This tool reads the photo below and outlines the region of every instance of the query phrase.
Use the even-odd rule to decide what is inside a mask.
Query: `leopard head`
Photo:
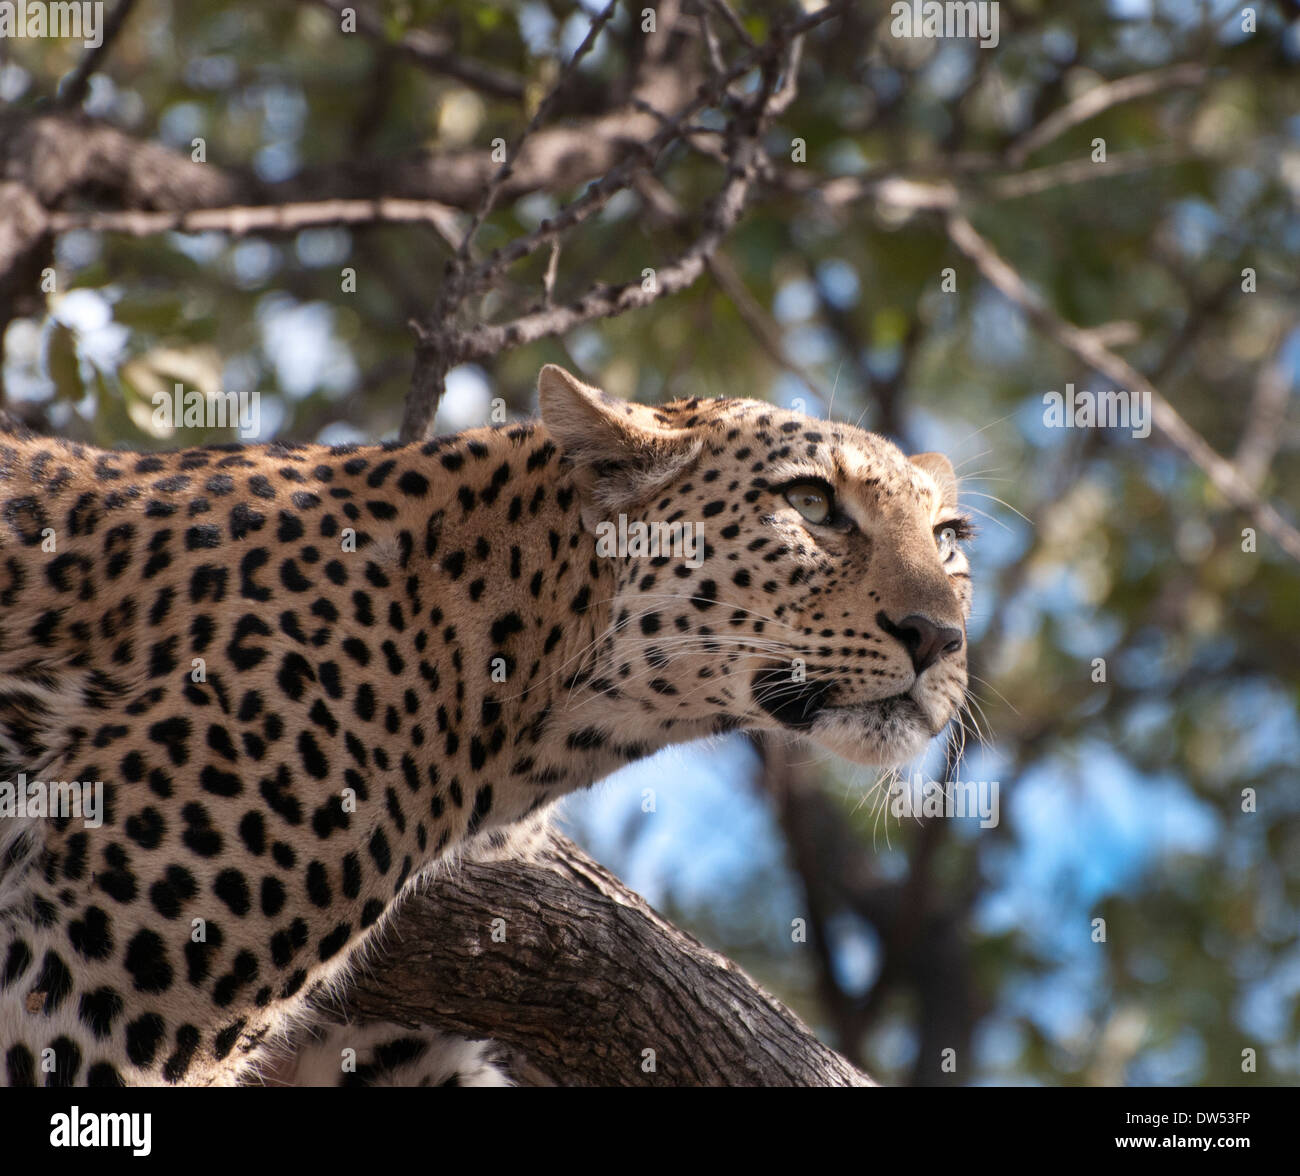
[[[932,453],[909,457],[880,435],[743,399],[686,400],[655,407],[622,402],[586,385],[556,366],[546,367],[539,381],[542,420],[561,446],[580,493],[583,523],[597,538],[597,555],[617,561],[616,588],[596,653],[600,676],[618,687],[610,693],[610,719],[660,742],[728,728],[797,732],[852,762],[893,766],[916,756],[956,715],[966,689],[966,625],[971,603],[971,575],[962,543],[971,530],[957,503],[957,479],[948,458]]]

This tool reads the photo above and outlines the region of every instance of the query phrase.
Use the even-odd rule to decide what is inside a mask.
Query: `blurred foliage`
[[[1261,534],[1257,553],[1242,551],[1242,520],[1175,451],[1119,433],[1043,430],[1043,392],[1101,385],[982,283],[934,218],[864,201],[835,212],[781,184],[760,190],[723,253],[772,322],[793,370],[776,365],[723,291],[706,276],[681,297],[497,358],[483,377],[517,414],[528,414],[538,365],[567,361],[616,394],[648,401],[679,395],[757,395],[877,426],[892,399],[904,443],[948,450],[962,467],[972,508],[988,515],[975,549],[978,613],[971,626],[989,745],[968,758],[967,775],[1002,781],[1003,819],[997,830],[945,840],[937,877],[970,892],[969,949],[982,1004],[974,1078],[987,1081],[1294,1082],[1300,1079],[1300,666],[1298,570]],[[1300,371],[1300,86],[1294,6],[1257,5],[1259,31],[1241,34],[1241,5],[1187,0],[1029,0],[1002,4],[1001,44],[891,40],[878,13],[809,38],[798,97],[767,139],[781,168],[826,178],[891,170],[943,179],[968,155],[1003,152],[1025,130],[1096,83],[1188,60],[1213,66],[1208,82],[1108,108],[1031,155],[1026,170],[1088,158],[1098,137],[1111,157],[1174,150],[1179,158],[1007,200],[974,196],[973,223],[1062,315],[1081,325],[1132,324],[1124,350],[1221,454],[1234,453],[1261,369],[1276,362],[1291,386]],[[448,251],[427,229],[387,226],[269,236],[64,234],[47,318],[11,322],[5,340],[6,393],[64,435],[134,447],[191,445],[198,434],[152,435],[141,381],[201,370],[222,389],[259,390],[268,431],[299,439],[393,436],[411,368],[409,320],[431,304]],[[363,36],[340,36],[329,9],[312,3],[144,0],[91,84],[87,111],[185,153],[203,136],[209,162],[280,181],[309,166],[513,140],[530,112],[388,55]],[[532,105],[587,27],[589,9],[561,0],[418,0],[383,5],[390,36],[434,26],[465,56],[520,73]],[[821,1024],[812,971],[764,897],[792,886],[778,859],[712,905],[668,893],[664,905]],[[681,238],[628,194],[563,243],[557,296],[630,279],[681,250]],[[81,50],[48,40],[7,45],[0,94],[14,109],[39,110]],[[902,868],[917,832],[894,822],[886,841],[857,781],[832,780],[832,791],[882,876]],[[863,1058],[886,1081],[906,1073],[912,1007],[900,997],[881,1010]],[[717,162],[677,146],[656,175],[686,209],[698,208],[720,181]],[[1295,409],[1285,417],[1262,492],[1294,519],[1300,496]],[[479,238],[484,251],[531,227],[577,191],[528,196],[496,210]],[[638,30],[623,11],[582,70],[585,80],[615,84],[631,67]],[[479,312],[534,296],[544,256],[520,267]],[[749,32],[762,38],[781,5],[741,3]],[[474,413],[452,382],[443,422]],[[786,163],[795,137],[807,141],[807,165]],[[1259,1075],[1242,1075],[1244,1048],[1258,1050]],[[1104,949],[1089,940],[1095,917],[1108,924]],[[357,271],[356,293],[342,293],[342,268]],[[1107,659],[1107,682],[1092,681],[1093,658]],[[1257,292],[1241,291],[1243,268],[1257,271]],[[957,292],[941,291],[943,268],[955,268]],[[1241,811],[1245,788],[1256,790],[1258,812]]]

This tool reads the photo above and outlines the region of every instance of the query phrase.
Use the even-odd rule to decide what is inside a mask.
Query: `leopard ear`
[[[956,506],[958,499],[958,482],[954,467],[948,457],[941,453],[931,452],[911,456],[911,462],[931,475],[939,488],[943,501],[947,505]]]
[[[694,462],[704,442],[691,431],[664,425],[653,408],[619,400],[583,383],[557,365],[545,365],[539,374],[539,399],[542,421],[572,466],[582,501],[582,519],[589,528],[612,514],[644,502]]]

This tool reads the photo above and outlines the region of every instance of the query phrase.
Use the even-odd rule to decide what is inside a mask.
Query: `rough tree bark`
[[[733,963],[676,928],[567,839],[555,833],[536,862],[462,863],[405,905],[371,969],[357,978],[348,996],[348,1016],[424,1025],[503,1043],[515,1055],[514,1074],[524,1084],[652,1086],[871,1086],[873,1081],[819,1041],[790,1010],[763,991]],[[504,920],[504,942],[493,941],[493,920]],[[654,1071],[645,1071],[645,1050],[654,1050]]]

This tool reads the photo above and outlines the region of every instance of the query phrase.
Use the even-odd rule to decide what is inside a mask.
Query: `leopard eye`
[[[833,496],[828,485],[813,481],[794,483],[784,489],[785,500],[804,517],[808,522],[819,525],[827,523],[831,519],[833,512]]]
[[[942,522],[935,526],[933,533],[941,560],[946,563],[959,549],[962,542],[973,537],[975,529],[968,518],[956,517]]]

